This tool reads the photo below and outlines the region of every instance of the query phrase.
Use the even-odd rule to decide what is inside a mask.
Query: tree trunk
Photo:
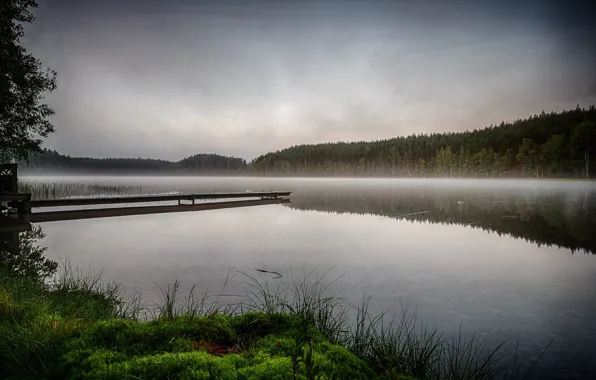
[[[584,196],[583,208],[584,214],[584,223],[587,224],[588,208],[588,189],[587,191],[588,186],[586,183],[585,187]]]
[[[584,152],[585,164],[585,168],[586,178],[589,178],[589,150],[587,150]]]

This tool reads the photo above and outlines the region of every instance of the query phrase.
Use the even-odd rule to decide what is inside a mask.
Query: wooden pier
[[[290,203],[290,200],[286,198],[272,199],[246,200],[223,202],[208,202],[191,204],[143,206],[83,209],[28,213],[11,217],[4,217],[4,219],[12,219],[13,222],[4,224],[0,223],[0,231],[7,230],[14,228],[23,228],[29,223],[38,223],[63,221],[128,216],[184,212],[201,211],[221,209],[243,207],[257,206]],[[21,227],[14,227],[18,223]]]
[[[149,203],[162,202],[170,202],[175,201],[179,205],[165,205],[145,206],[144,208],[151,207],[155,208],[164,207],[169,208],[181,206],[190,206],[190,209],[210,207],[214,208],[233,207],[235,203],[249,203],[252,205],[259,202],[264,203],[263,201],[276,201],[290,196],[291,192],[285,192],[274,191],[270,192],[220,193],[178,194],[138,196],[103,197],[93,198],[76,198],[41,200],[31,200],[31,194],[7,193],[0,194],[0,201],[11,203],[17,210],[18,214],[26,214],[31,213],[33,209],[52,207],[85,206],[116,204]],[[217,200],[224,199],[228,201],[210,202],[196,202],[204,200]],[[115,208],[106,208],[102,210],[112,210]],[[51,213],[66,212],[67,211],[55,211]],[[68,210],[77,212],[85,210]],[[257,198],[248,200],[246,198]]]
[[[159,195],[137,196],[106,197],[94,198],[74,198],[46,200],[35,200],[29,201],[31,208],[49,207],[82,206],[108,204],[137,203],[146,203],[170,201],[177,201],[179,205],[184,201],[190,201],[192,205],[198,200],[235,199],[247,198],[276,199],[290,196],[291,192],[251,192],[239,193],[210,193],[188,194],[175,194]]]
[[[11,208],[16,209],[18,213],[27,213],[31,212],[30,203],[31,195],[22,193],[0,193],[0,202],[8,202]]]
[[[128,196],[85,198],[75,198],[40,200],[31,200],[31,194],[18,193],[17,164],[12,164],[0,165],[0,203],[7,203],[12,214],[10,218],[0,215],[0,230],[22,229],[30,223],[132,215],[207,210],[284,203],[289,203],[291,192],[285,191],[253,192],[238,192],[175,194],[136,196]],[[59,209],[63,207],[105,205],[118,205],[122,206],[109,207],[74,209]],[[59,208],[52,211],[39,211],[40,208]],[[178,202],[173,204],[153,204],[159,202]],[[145,205],[131,206],[130,204],[141,204]]]

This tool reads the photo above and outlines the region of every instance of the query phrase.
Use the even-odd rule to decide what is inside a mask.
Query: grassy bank
[[[367,311],[368,299],[357,307],[345,304],[341,299],[327,295],[327,285],[310,274],[285,281],[246,276],[247,290],[245,300],[236,304],[222,303],[222,296],[190,293],[183,297],[179,294],[177,282],[163,291],[163,298],[149,319],[145,317],[138,297],[123,298],[121,289],[115,284],[102,282],[99,276],[67,270],[49,282],[4,271],[0,277],[0,379],[56,378],[97,379],[421,379],[483,379],[519,377],[519,363],[508,366],[503,362],[503,345],[490,349],[481,341],[463,338],[445,339],[433,328],[418,325],[411,315],[389,321],[383,316],[371,316]],[[356,312],[355,322],[351,323],[348,313]]]

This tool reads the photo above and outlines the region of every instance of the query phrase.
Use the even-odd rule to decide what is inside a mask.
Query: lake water
[[[461,322],[464,333],[486,334],[492,342],[506,339],[519,342],[521,352],[530,360],[554,338],[553,343],[540,365],[540,372],[566,366],[559,378],[593,378],[596,373],[596,240],[596,183],[577,181],[354,179],[217,178],[209,177],[35,177],[27,180],[94,183],[141,186],[149,192],[192,192],[286,190],[293,191],[290,204],[191,212],[42,223],[47,237],[43,240],[49,259],[67,260],[77,267],[102,269],[107,278],[120,282],[131,291],[141,290],[147,299],[154,299],[160,295],[156,285],[163,286],[178,279],[187,286],[194,283],[214,289],[221,287],[229,272],[238,270],[257,275],[256,269],[297,273],[314,268],[321,273],[331,268],[330,278],[342,275],[333,285],[348,301],[359,302],[364,294],[373,296],[373,311],[390,310],[400,313],[400,304],[417,311],[418,319],[436,326],[446,335],[457,334]]]

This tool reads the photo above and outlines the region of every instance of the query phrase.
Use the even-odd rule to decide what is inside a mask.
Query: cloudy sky
[[[596,42],[591,1],[376,0],[294,0],[216,0],[101,0],[39,0],[36,22],[26,30],[25,46],[58,73],[58,89],[47,98],[56,111],[53,121],[57,132],[48,139],[46,146],[69,155],[143,157],[175,159],[201,152],[239,156],[250,159],[268,151],[303,143],[383,139],[400,135],[472,129],[545,111],[555,111],[596,103]]]

